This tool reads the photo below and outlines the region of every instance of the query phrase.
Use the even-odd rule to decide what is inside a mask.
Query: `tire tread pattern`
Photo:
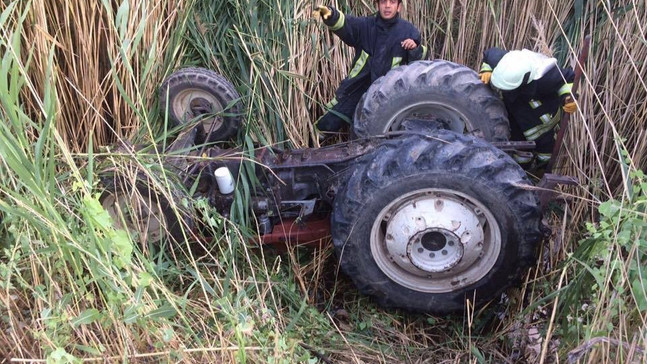
[[[413,94],[424,95],[433,99],[432,90],[451,97],[457,109],[470,110],[474,116],[470,121],[475,129],[467,131],[480,134],[486,141],[507,141],[510,137],[509,122],[504,104],[490,88],[483,84],[474,71],[462,65],[442,60],[419,61],[393,69],[375,81],[361,98],[355,111],[353,131],[357,137],[368,137],[387,133],[387,119],[384,115],[393,116],[393,104],[405,109]]]

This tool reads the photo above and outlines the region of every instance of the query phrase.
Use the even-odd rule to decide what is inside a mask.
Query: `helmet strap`
[[[525,73],[522,83],[522,85],[528,84],[529,82],[528,83],[530,76],[530,72],[526,72],[528,73]]]

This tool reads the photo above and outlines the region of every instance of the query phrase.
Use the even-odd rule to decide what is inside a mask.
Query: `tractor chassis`
[[[359,139],[325,147],[284,150],[271,147],[263,147],[254,150],[252,156],[241,149],[223,149],[216,146],[204,146],[190,153],[186,153],[186,148],[193,145],[196,135],[202,132],[198,126],[181,134],[166,151],[171,155],[167,160],[177,169],[184,172],[184,181],[188,189],[197,182],[196,195],[208,199],[210,204],[226,217],[234,198],[233,194],[220,194],[213,171],[226,166],[236,180],[244,169],[242,163],[246,162],[252,165],[258,183],[250,200],[252,208],[257,217],[260,243],[278,246],[293,245],[318,244],[330,234],[330,219],[331,207],[337,191],[348,177],[350,164],[378,147],[382,140],[416,132],[398,132],[383,136]],[[555,189],[558,185],[572,185],[577,182],[571,177],[546,173],[536,187],[542,210],[558,195]],[[534,142],[521,141],[491,142],[494,147],[506,152],[531,150],[535,147]]]

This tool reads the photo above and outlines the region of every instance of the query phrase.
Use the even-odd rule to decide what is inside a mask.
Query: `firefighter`
[[[347,15],[332,7],[318,5],[312,15],[323,20],[324,24],[345,43],[355,49],[355,54],[350,72],[337,89],[333,100],[326,105],[326,112],[316,123],[316,129],[323,132],[333,132],[338,131],[345,125],[352,125],[352,120],[355,109],[361,97],[376,79],[386,74],[390,69],[421,59],[426,58],[427,48],[421,44],[421,36],[419,30],[409,22],[401,19],[399,13],[402,8],[402,0],[375,0],[378,4],[378,12],[374,16],[358,17]]]
[[[511,123],[511,128],[513,140],[527,140],[536,142],[536,149],[534,155],[520,154],[513,155],[517,162],[526,168],[530,167],[533,161],[535,166],[540,166],[548,162],[551,156],[555,139],[555,130],[561,119],[560,106],[566,113],[572,113],[578,108],[571,93],[574,71],[570,68],[562,68],[557,65],[556,59],[526,49],[520,50],[506,51],[498,48],[491,48],[484,51],[482,64],[479,75],[482,81],[500,94],[508,112]]]

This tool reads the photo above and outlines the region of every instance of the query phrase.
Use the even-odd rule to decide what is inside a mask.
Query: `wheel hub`
[[[379,213],[371,233],[371,252],[380,269],[395,282],[412,289],[425,292],[447,292],[474,283],[482,278],[494,265],[500,252],[501,244],[500,232],[494,216],[475,198],[456,191],[436,189],[426,189],[412,192],[398,198],[388,205]]]
[[[197,97],[197,98],[191,100],[190,103],[190,109],[191,113],[195,116],[211,113],[213,108],[212,104],[207,100],[201,97]]]
[[[413,265],[422,271],[430,272],[434,273],[446,271],[457,265],[463,257],[464,249],[459,237],[450,231],[446,230],[428,229],[414,235],[407,247],[407,252],[410,260]]]
[[[204,115],[206,116],[200,121],[206,131],[216,130],[222,126],[224,118],[220,115],[207,116],[210,114],[217,114],[223,111],[224,107],[214,95],[199,88],[188,88],[179,92],[172,102],[171,106],[175,113],[179,118],[189,120]]]

